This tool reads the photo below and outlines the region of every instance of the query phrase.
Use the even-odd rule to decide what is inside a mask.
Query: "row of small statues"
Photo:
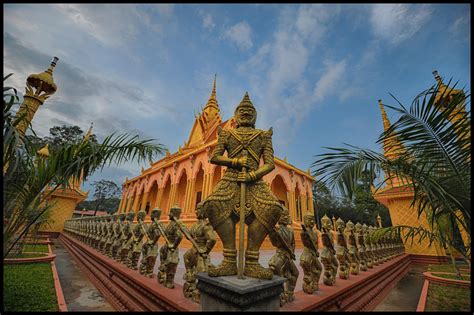
[[[210,253],[216,242],[215,234],[202,209],[201,204],[196,207],[197,222],[189,229],[179,220],[182,209],[177,206],[171,207],[169,215],[170,222],[166,225],[159,221],[162,213],[160,209],[153,209],[150,214],[151,224],[145,224],[146,212],[142,210],[136,213],[136,220],[134,224],[135,212],[131,212],[97,217],[82,218],[73,218],[65,222],[64,230],[79,240],[105,254],[109,257],[128,266],[132,269],[137,270],[144,276],[151,278],[158,254],[160,258],[160,263],[157,276],[158,283],[170,289],[174,288],[174,279],[179,261],[179,252],[178,247],[184,235],[193,245],[183,256],[186,269],[184,277],[185,283],[183,290],[184,296],[199,303],[200,296],[195,275],[199,272],[206,272],[210,262]],[[165,243],[160,249],[157,242],[161,236]],[[138,264],[140,255],[142,256],[140,264]]]
[[[174,288],[174,279],[179,260],[178,247],[184,235],[193,245],[183,256],[186,270],[184,277],[183,295],[199,303],[200,296],[195,275],[199,272],[207,272],[211,263],[209,255],[216,242],[215,232],[206,217],[201,204],[197,205],[196,212],[197,221],[188,229],[180,220],[181,208],[175,206],[170,209],[169,222],[166,226],[160,221],[162,211],[158,208],[151,211],[151,224],[145,224],[146,211],[138,211],[136,223],[134,212],[90,218],[74,218],[66,221],[64,230],[76,238],[120,262],[148,277],[152,277],[154,266],[159,253],[160,261],[157,278],[158,282],[168,288]],[[354,225],[350,220],[346,223],[340,218],[332,222],[328,216],[323,216],[319,233],[315,230],[314,215],[308,213],[303,218],[301,237],[304,248],[300,258],[300,265],[303,270],[303,291],[311,295],[319,289],[319,281],[322,273],[324,285],[334,286],[338,274],[340,279],[348,279],[350,274],[356,275],[403,253],[404,247],[399,235],[389,234],[375,237],[377,228],[358,223]],[[288,210],[285,208],[277,226],[268,234],[277,251],[268,263],[274,274],[288,279],[280,299],[280,306],[294,300],[294,292],[299,273],[295,263],[295,239]],[[161,235],[166,243],[158,250],[158,241]],[[318,233],[321,238],[322,248],[318,246]],[[143,256],[138,267],[139,256]]]

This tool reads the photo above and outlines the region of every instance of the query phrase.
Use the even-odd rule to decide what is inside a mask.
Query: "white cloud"
[[[316,101],[321,101],[328,96],[333,95],[337,91],[344,74],[346,70],[346,60],[342,60],[335,64],[328,64],[326,67],[326,72],[321,77],[316,84],[314,90],[313,94]]]
[[[215,26],[216,25],[213,20],[213,18],[210,14],[206,14],[203,18],[203,27],[209,30],[212,30]]]
[[[315,48],[320,46],[323,40],[331,28],[331,24],[336,22],[339,11],[339,5],[303,5],[296,7],[292,6],[284,8],[278,18],[278,22],[271,40],[262,44],[254,55],[238,66],[239,73],[249,78],[251,88],[256,91],[254,103],[259,111],[259,124],[264,128],[275,126],[276,147],[288,144],[293,136],[292,132],[301,120],[305,118],[310,111],[321,103],[324,98],[322,92],[314,93],[316,83],[306,80],[307,71],[310,63],[319,57]],[[322,75],[325,79],[319,83],[321,87],[325,84],[330,89],[331,78],[340,78],[340,74],[344,71],[345,61],[335,63],[336,70],[325,69],[331,73]]]
[[[467,41],[469,42],[471,34],[471,29],[470,24],[471,20],[470,11],[466,11],[468,12],[464,15],[456,19],[449,29],[450,33],[452,34],[454,38],[462,40]]]
[[[384,40],[393,45],[397,45],[413,36],[430,20],[433,10],[430,5],[406,4],[377,4],[373,6],[371,14],[372,31],[377,38]]]
[[[246,21],[242,21],[232,26],[224,31],[223,37],[230,40],[236,44],[241,50],[246,50],[252,47],[253,45],[251,37],[252,33],[251,27],[249,25]]]

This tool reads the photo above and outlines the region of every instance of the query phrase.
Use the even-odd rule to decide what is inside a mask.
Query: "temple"
[[[119,212],[146,210],[148,221],[151,210],[157,207],[163,210],[163,214],[167,214],[171,206],[178,205],[183,209],[182,217],[184,222],[191,224],[195,221],[194,211],[196,204],[208,196],[225,171],[225,167],[220,167],[210,163],[209,158],[217,142],[217,128],[229,129],[235,127],[235,121],[233,117],[223,122],[217,99],[216,90],[216,79],[214,78],[213,88],[207,103],[195,120],[187,141],[173,154],[167,152],[165,157],[151,164],[150,168],[141,170],[141,174],[123,183],[122,199],[119,208]],[[288,208],[293,220],[293,227],[299,230],[303,215],[307,212],[314,212],[313,204],[312,187],[314,179],[310,174],[309,169],[305,172],[288,163],[285,158],[281,159],[275,156],[275,169],[263,178],[270,186],[275,196]],[[162,219],[167,217],[162,215]]]

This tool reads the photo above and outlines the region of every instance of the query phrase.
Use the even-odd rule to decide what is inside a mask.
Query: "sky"
[[[381,147],[375,143],[383,128],[378,99],[389,105],[397,104],[389,92],[408,107],[419,93],[435,84],[432,71],[437,69],[445,81],[452,78],[470,92],[471,64],[471,25],[470,4],[139,4],[4,4],[4,75],[15,73],[4,83],[23,92],[28,75],[46,70],[55,55],[59,60],[53,74],[59,90],[40,107],[32,122],[33,127],[40,136],[46,136],[53,125],[76,125],[86,131],[93,121],[93,131],[100,140],[113,132],[135,134],[165,145],[173,154],[188,138],[195,116],[206,103],[211,92],[214,75],[217,74],[217,97],[223,120],[229,119],[247,90],[258,113],[257,128],[266,129],[273,127],[273,142],[275,155],[304,170],[309,168],[318,155],[328,151],[325,147],[341,147],[345,143],[382,152]],[[92,182],[101,179],[112,180],[120,186],[125,179],[139,175],[141,167],[148,168],[149,164],[126,163],[106,168],[90,177],[83,187],[93,195]],[[398,117],[387,108],[388,118],[393,122]]]

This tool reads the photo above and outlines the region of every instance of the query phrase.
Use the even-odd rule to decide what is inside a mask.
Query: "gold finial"
[[[93,122],[91,122],[90,128],[88,130],[83,140],[84,142],[88,140],[92,134]]]
[[[215,76],[213,84],[213,88],[210,96],[207,103],[204,107],[203,111],[209,111],[209,107],[215,108],[213,109],[219,111],[220,111],[217,101],[216,92],[216,78],[217,74],[215,74]]]
[[[438,83],[438,84],[442,84],[442,82],[443,84],[442,79],[437,70],[434,70],[432,73],[435,79]]]
[[[44,147],[37,151],[37,153],[40,157],[44,158],[49,157],[49,150],[48,148],[49,144],[46,144]]]
[[[387,131],[390,127],[391,126],[386,113],[385,111],[384,104],[383,104],[381,99],[379,99],[378,102],[379,106],[381,111],[384,128],[384,131]]]
[[[382,228],[382,222],[381,218],[379,214],[377,214],[377,219],[376,217],[379,228]]]
[[[401,144],[397,136],[392,136],[389,138],[384,140],[384,155],[389,159],[397,158],[401,154],[405,152],[404,146]],[[378,101],[382,116],[383,123],[384,127],[384,131],[387,132],[387,131],[391,126],[390,122],[385,111],[384,105],[380,99]]]
[[[336,223],[336,219],[334,215],[332,217],[333,226],[333,230],[336,231],[337,229]]]
[[[53,76],[53,70],[56,65],[58,58],[54,57],[48,69],[42,73],[30,75],[27,79],[27,83],[26,94],[29,95],[31,94],[33,97],[33,92],[32,88],[35,88],[34,96],[40,96],[41,92],[45,92],[46,96],[42,101],[48,97],[56,92],[57,88],[56,84],[54,83]]]

